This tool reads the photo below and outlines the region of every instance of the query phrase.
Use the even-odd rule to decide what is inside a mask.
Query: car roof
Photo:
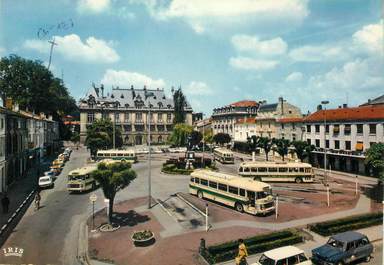
[[[332,236],[332,238],[339,241],[348,242],[357,240],[362,238],[366,236],[362,234],[354,231],[348,231],[346,232],[340,233]]]
[[[285,246],[283,247],[282,247],[271,250],[264,252],[264,255],[274,260],[278,260],[289,257],[304,253],[304,251],[294,246]]]

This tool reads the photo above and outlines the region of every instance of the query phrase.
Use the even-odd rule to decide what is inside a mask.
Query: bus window
[[[98,154],[97,155],[97,156],[102,157],[105,155],[101,153],[100,153]]]
[[[250,172],[250,168],[246,167],[244,168],[244,172]]]
[[[255,206],[255,193],[256,192],[252,191],[247,190],[247,196],[251,206]]]
[[[257,172],[257,168],[256,167],[252,167],[251,170],[251,172],[255,172],[256,173]]]
[[[245,190],[243,189],[238,190],[240,191],[239,195],[245,197]]]
[[[200,183],[200,179],[199,178],[195,178],[195,183],[199,183],[198,184]]]
[[[208,181],[207,180],[201,179],[200,181],[201,185],[203,185],[208,186]]]
[[[304,172],[304,168],[299,168],[300,173],[301,172]]]
[[[124,156],[124,154],[123,153],[119,153],[118,156]]]
[[[277,168],[268,168],[268,172],[277,172]]]
[[[257,197],[255,198],[259,199],[262,199],[267,197],[268,194],[265,192],[258,192],[256,193]]]
[[[237,187],[229,186],[229,192],[234,194],[238,195],[239,189]]]
[[[190,182],[194,182],[194,178],[192,177],[191,176]]]
[[[306,173],[310,173],[311,171],[311,169],[310,168],[306,168],[305,171]]]
[[[243,167],[240,167],[239,170],[239,172],[243,172]]]
[[[287,172],[288,170],[288,168],[282,167],[280,169],[279,167],[279,172]]]
[[[299,172],[299,169],[297,168],[293,168],[294,172]]]
[[[218,186],[219,190],[226,191],[227,193],[228,186],[224,184],[219,183]]]
[[[209,187],[217,189],[217,182],[209,181]]]
[[[260,167],[258,170],[258,172],[267,172],[267,168],[263,167]]]
[[[294,172],[294,168],[288,168],[289,173],[290,172]]]

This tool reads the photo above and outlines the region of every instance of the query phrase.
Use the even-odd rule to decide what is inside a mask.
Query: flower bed
[[[294,230],[282,230],[284,231],[275,232],[267,234],[251,237],[243,240],[248,250],[248,254],[254,254],[259,253],[282,246],[291,245],[303,242],[303,237],[298,231]],[[238,241],[232,241],[222,244],[208,247],[202,255],[206,260],[210,264],[214,264],[219,262],[223,262],[231,260],[234,260],[238,253]]]
[[[361,215],[354,216],[330,221],[309,225],[309,229],[323,236],[328,236],[334,234],[352,230],[355,230],[371,226],[380,225],[383,221],[383,217],[382,213],[378,212],[379,213],[373,213]]]
[[[188,169],[176,168],[178,167],[174,164],[164,164],[161,171],[168,174],[175,174],[186,175],[190,175],[193,171],[194,170]]]
[[[144,246],[153,243],[154,239],[154,235],[152,231],[148,230],[145,230],[141,231],[137,231],[132,234],[131,238],[135,245],[138,246]]]

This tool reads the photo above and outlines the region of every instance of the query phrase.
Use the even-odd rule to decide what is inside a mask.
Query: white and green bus
[[[197,196],[202,199],[205,198],[230,206],[240,212],[246,212],[254,215],[258,214],[262,214],[264,215],[275,210],[275,206],[271,188],[269,184],[240,177],[239,176],[215,172],[208,170],[200,169],[194,171],[191,175],[189,186],[189,192]]]
[[[76,191],[78,192],[82,192],[96,189],[98,183],[91,177],[91,173],[97,169],[97,164],[92,164],[70,171],[68,175],[67,190],[72,192]]]
[[[98,150],[96,155],[96,159],[99,160],[107,159],[120,160],[124,161],[129,162],[135,163],[137,161],[137,157],[135,151],[133,150],[117,150],[111,149],[109,150]]]
[[[222,148],[215,148],[213,152],[214,154],[214,159],[224,164],[225,163],[232,164],[234,163],[234,159],[233,152],[232,152],[229,150]]]
[[[311,165],[307,163],[297,162],[270,162],[266,161],[264,162],[245,162],[241,163],[238,169],[238,174],[244,177],[249,177],[255,180],[261,181],[272,182],[294,182],[298,183],[309,182],[314,182],[314,173],[313,169]]]

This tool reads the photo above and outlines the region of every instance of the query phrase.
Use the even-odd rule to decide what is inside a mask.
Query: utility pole
[[[205,124],[204,117],[204,113],[202,113],[203,130],[203,149],[202,160],[203,170],[205,167],[204,153],[205,151],[205,138],[204,140],[205,132]]]
[[[327,134],[326,125],[326,104],[329,104],[329,101],[322,101],[321,104],[324,105],[324,110],[323,108],[324,114],[324,179],[326,183],[328,183],[327,174],[326,175],[327,167],[327,163],[326,156],[327,152],[326,141],[326,132]]]
[[[54,45],[58,45],[55,41],[54,37],[52,41],[48,41],[51,45],[50,49],[50,53],[48,67],[47,66],[48,70],[49,70],[51,63],[52,56],[53,50]]]

